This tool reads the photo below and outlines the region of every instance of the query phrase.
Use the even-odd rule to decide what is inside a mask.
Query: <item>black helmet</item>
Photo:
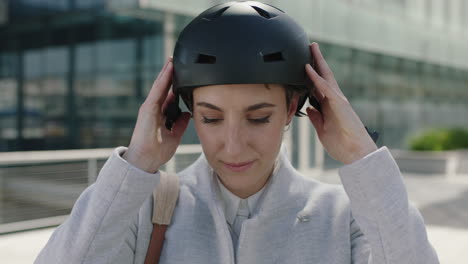
[[[185,91],[190,91],[196,87],[210,85],[225,84],[270,83],[283,84],[300,91],[304,94],[300,99],[296,114],[301,109],[307,97],[305,64],[312,63],[309,47],[309,42],[306,32],[289,16],[283,11],[270,5],[254,1],[233,1],[214,6],[204,11],[190,22],[179,35],[173,54],[174,73],[173,78],[173,91],[176,96],[180,94],[184,100],[185,104],[190,107]]]

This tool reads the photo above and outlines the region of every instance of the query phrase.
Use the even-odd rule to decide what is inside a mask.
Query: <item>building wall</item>
[[[365,0],[292,0],[288,1],[272,0],[260,1],[271,4],[283,10],[297,20],[315,40],[343,45],[356,48],[398,56],[402,56],[425,61],[460,67],[468,69],[468,54],[464,49],[468,39],[468,4],[466,0],[453,0],[449,1],[431,0],[389,0],[385,1]],[[143,9],[154,9],[191,16],[195,16],[212,5],[229,1],[215,0],[190,1],[186,0],[125,0],[118,3],[122,6],[131,6],[138,5]]]
[[[174,41],[184,26],[196,15],[208,7],[223,1],[141,0],[98,1],[65,0],[59,1],[19,0],[10,5],[8,23],[0,27],[0,38],[8,40],[0,43],[0,144],[0,151],[24,150],[111,147],[128,144],[140,104],[144,99],[165,58],[172,53]],[[468,107],[466,102],[468,97],[467,53],[462,48],[466,40],[466,1],[453,1],[443,9],[437,0],[404,1],[330,0],[305,1],[294,0],[290,1],[264,1],[279,7],[297,19],[308,31],[311,41],[318,41],[324,54],[344,92],[366,125],[380,132],[379,144],[395,148],[405,148],[407,139],[414,133],[426,128],[437,126],[468,126]],[[192,123],[183,139],[183,143],[198,143]],[[294,138],[299,139],[299,130],[293,127]],[[311,132],[311,150],[315,143]],[[316,159],[311,152],[311,164]]]

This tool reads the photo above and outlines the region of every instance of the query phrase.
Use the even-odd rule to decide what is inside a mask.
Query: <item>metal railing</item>
[[[48,151],[33,151],[0,153],[0,234],[57,225],[61,224],[68,216],[76,200],[85,189],[96,181],[99,171],[114,149],[91,149]],[[468,151],[457,151],[433,153],[416,152],[392,149],[392,154],[403,172],[410,172],[428,175],[434,174],[451,177],[468,176]],[[300,172],[309,177],[317,177],[325,170],[329,170],[324,161],[325,153],[320,143],[308,136],[312,132],[305,119],[299,122],[297,134],[301,143],[293,150],[292,141],[294,135],[289,131],[285,134],[284,142],[291,160],[294,150],[297,156],[297,167]],[[170,172],[177,172],[185,168],[198,158],[202,150],[201,145],[180,145],[174,157],[160,169]],[[314,147],[310,148],[310,139],[315,141]],[[310,155],[315,155],[314,162],[310,162]]]
[[[96,181],[99,171],[114,149],[84,149],[82,150],[34,151],[0,153],[0,234],[49,226],[58,225],[64,221],[70,212],[76,200],[84,189]],[[201,145],[180,145],[174,157],[160,169],[171,172],[176,172],[181,170],[197,159],[202,151]]]

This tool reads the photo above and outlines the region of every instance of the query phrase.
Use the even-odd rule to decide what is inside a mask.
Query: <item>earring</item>
[[[285,126],[284,131],[285,132],[289,130],[290,128],[290,122],[289,124]]]

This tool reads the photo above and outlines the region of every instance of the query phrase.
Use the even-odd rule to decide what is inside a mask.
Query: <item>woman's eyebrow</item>
[[[204,107],[208,108],[222,112],[224,111],[220,108],[212,104],[205,102],[199,102],[195,105]]]
[[[258,110],[259,109],[269,107],[276,107],[276,105],[270,103],[266,103],[264,102],[265,103],[260,103],[249,106],[246,110],[247,112],[250,111]]]
[[[264,103],[260,103],[252,105],[246,108],[246,112],[257,110],[262,108],[271,107],[276,107],[276,105],[270,103],[262,102]],[[197,106],[201,106],[204,107],[218,111],[223,112],[223,110],[217,106],[214,105],[206,102],[200,102],[196,103]]]

